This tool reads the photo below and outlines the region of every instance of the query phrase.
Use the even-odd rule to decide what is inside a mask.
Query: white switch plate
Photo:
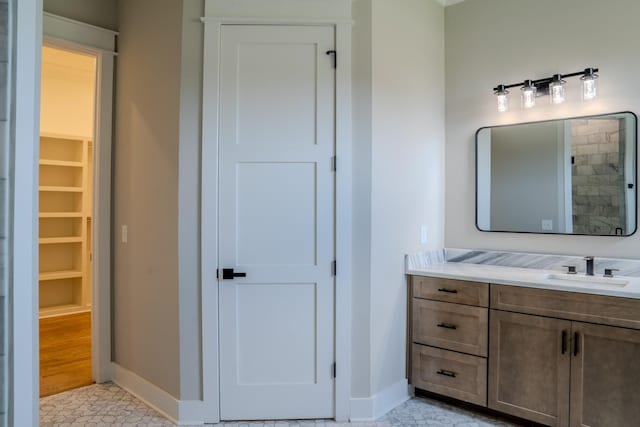
[[[122,243],[127,243],[128,239],[128,227],[127,225],[123,225],[122,227],[121,238]]]
[[[553,221],[549,219],[545,220],[543,218],[542,223],[542,230],[545,231],[553,231]]]
[[[422,225],[420,228],[420,243],[422,244],[426,244],[427,242],[427,229],[426,225]]]

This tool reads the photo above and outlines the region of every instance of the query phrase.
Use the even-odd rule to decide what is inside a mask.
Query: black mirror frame
[[[636,233],[638,229],[638,138],[638,117],[633,111],[620,111],[610,113],[552,119],[527,122],[522,122],[491,126],[485,126],[478,129],[475,133],[475,227],[479,232],[500,233],[528,234],[549,235],[576,236],[615,237],[629,237]],[[635,126],[635,139],[634,143],[635,149],[635,157],[634,161],[635,167],[635,182],[634,189],[636,206],[634,211],[635,215],[635,227],[631,233],[619,235],[602,234],[568,233],[546,232],[524,231],[500,230],[484,230],[479,227],[478,222],[478,198],[479,194],[478,185],[478,135],[484,129],[489,129],[505,127],[521,124],[523,125],[530,124],[550,122],[564,120],[576,120],[600,117],[607,115],[617,115],[620,114],[629,114],[633,117]]]

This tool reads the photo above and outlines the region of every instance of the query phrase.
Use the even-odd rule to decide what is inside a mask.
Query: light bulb
[[[496,95],[497,103],[497,107],[499,112],[506,112],[508,109],[508,97],[509,91],[502,85],[498,85],[494,91],[494,95]]]
[[[552,104],[562,104],[565,100],[565,82],[560,74],[553,75],[553,79],[549,85],[550,95],[550,99]]]
[[[521,88],[522,94],[522,103],[523,107],[527,109],[535,106],[536,100],[536,91],[537,91],[535,86],[531,80],[525,80],[523,87]]]
[[[590,100],[596,98],[597,94],[597,80],[598,76],[593,68],[587,68],[584,72],[584,76],[581,77],[582,83],[582,96],[583,100]]]

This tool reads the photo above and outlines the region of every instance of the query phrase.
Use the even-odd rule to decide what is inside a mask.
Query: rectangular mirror
[[[637,116],[630,112],[482,128],[476,132],[476,226],[481,231],[517,232],[611,236],[628,236],[636,232],[636,190]]]

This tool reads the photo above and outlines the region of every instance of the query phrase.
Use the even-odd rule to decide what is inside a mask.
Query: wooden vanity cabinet
[[[568,427],[626,427],[640,425],[640,299],[634,299],[504,285],[500,285],[418,276],[409,276],[407,360],[408,376],[414,387],[494,409],[501,412],[549,426]]]
[[[586,317],[597,318],[604,323],[635,325],[635,318],[640,309],[640,301],[620,298],[498,285],[491,285],[491,295],[488,384],[488,406],[493,409],[550,426],[593,427],[623,427],[638,425],[640,418],[640,330],[575,321]],[[537,315],[495,310],[496,306],[533,312]],[[539,316],[541,310],[552,311],[557,318]],[[606,306],[607,311],[592,310],[599,306]]]
[[[407,375],[411,384],[418,388],[479,405],[486,406],[488,326],[488,313],[489,289],[488,284],[420,276],[410,276],[409,281],[408,320]]]

